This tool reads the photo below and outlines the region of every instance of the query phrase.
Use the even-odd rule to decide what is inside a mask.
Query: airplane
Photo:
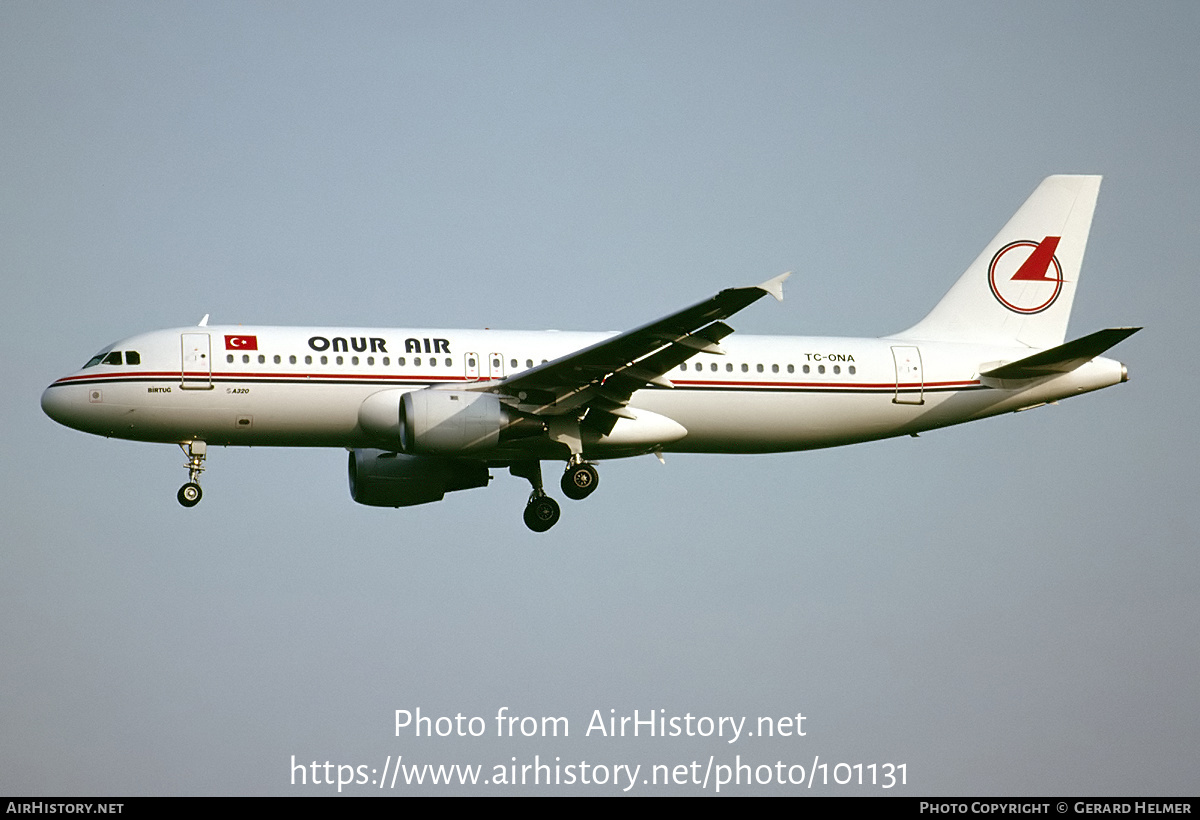
[[[560,519],[560,506],[543,488],[541,461],[565,461],[560,489],[568,499],[583,500],[597,488],[599,460],[663,453],[761,453],[808,450],[907,435],[1046,404],[1127,381],[1126,365],[1099,355],[1142,328],[1114,326],[1064,343],[1101,177],[1059,174],[1045,179],[927,316],[907,330],[879,338],[736,336],[726,320],[768,294],[782,301],[784,274],[752,287],[737,287],[624,333],[251,326],[196,326],[148,332],[105,346],[80,369],[51,383],[40,399],[45,414],[68,427],[107,437],[178,444],[187,456],[188,481],[177,492],[178,503],[190,508],[201,500],[200,479],[209,445],[346,447],[351,497],[356,503],[400,508],[442,500],[446,493],[486,486],[497,468],[528,480],[533,487],[522,518],[531,531],[546,532]]]

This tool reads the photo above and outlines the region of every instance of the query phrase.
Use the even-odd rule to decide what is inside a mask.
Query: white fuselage
[[[398,448],[398,442],[365,426],[360,416],[366,399],[377,392],[441,387],[472,391],[608,338],[616,334],[545,331],[259,327],[239,326],[177,328],[138,335],[112,345],[121,363],[97,363],[55,381],[44,393],[41,404],[53,419],[83,431],[119,438],[159,442],[205,441],[215,445],[358,447]],[[1045,403],[1122,382],[1126,375],[1121,363],[1099,357],[1064,375],[1007,383],[980,377],[981,370],[1030,355],[1030,348],[994,347],[957,343],[865,338],[750,336],[735,334],[721,343],[726,355],[699,353],[665,375],[675,387],[653,386],[635,392],[627,408],[664,416],[686,429],[686,435],[653,447],[606,446],[602,440],[585,445],[588,458],[617,457],[655,449],[684,452],[747,453],[804,450],[914,433]]]
[[[600,478],[591,461],[655,452],[758,453],[805,450],[904,435],[1027,408],[1123,382],[1125,366],[1099,356],[1140,328],[1107,328],[1065,343],[1066,330],[1100,182],[1097,176],[1057,175],[1046,178],[929,313],[908,330],[880,339],[817,337],[757,337],[736,334],[726,320],[767,295],[782,301],[785,273],[754,286],[732,288],[622,333],[524,332],[481,330],[320,328],[209,326],[164,330],[132,337],[101,351],[80,370],[53,383],[41,397],[45,413],[67,426],[110,437],[178,443],[188,455],[189,480],[176,497],[187,508],[201,500],[200,478],[209,445],[347,447],[350,496],[362,505],[402,507],[438,501],[447,493],[486,486],[494,468],[504,468],[532,485],[522,519],[531,530],[544,533],[558,521],[561,508],[546,494],[540,464],[548,459],[566,462],[559,486],[572,501],[591,496]]]

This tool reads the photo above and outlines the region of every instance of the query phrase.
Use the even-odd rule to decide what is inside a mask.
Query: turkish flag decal
[[[257,350],[257,337],[254,335],[225,335],[226,350]]]

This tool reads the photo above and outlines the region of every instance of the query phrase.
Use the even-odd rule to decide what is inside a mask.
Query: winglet
[[[778,301],[783,301],[783,283],[792,273],[789,271],[760,284],[757,287],[774,297]]]

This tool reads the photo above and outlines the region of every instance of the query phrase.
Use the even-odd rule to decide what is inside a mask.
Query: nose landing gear
[[[200,474],[204,471],[203,463],[206,457],[206,443],[198,440],[179,445],[188,458],[189,481],[180,488],[177,494],[177,500],[182,506],[190,508],[198,504],[202,497],[202,490],[198,482]]]

